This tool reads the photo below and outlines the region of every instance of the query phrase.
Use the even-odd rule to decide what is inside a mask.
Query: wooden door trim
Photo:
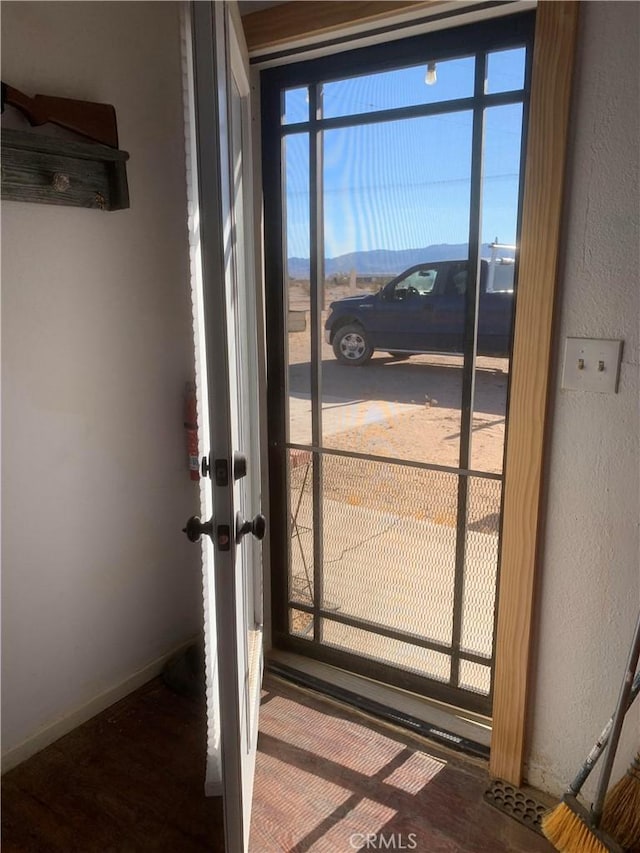
[[[552,344],[553,315],[555,303],[572,78],[577,31],[578,1],[559,2],[543,1],[537,8],[531,89],[517,299],[506,449],[501,564],[498,598],[496,657],[490,773],[517,786],[522,783],[530,702],[531,654],[535,639],[535,593],[540,567],[538,540],[545,508],[541,503],[541,490]]]
[[[338,33],[347,26],[382,22],[403,13],[415,14],[432,11],[434,7],[445,5],[446,0],[363,0],[344,0],[340,2],[321,0],[293,0],[277,6],[250,13],[242,19],[248,48],[251,54],[296,42],[312,36]]]

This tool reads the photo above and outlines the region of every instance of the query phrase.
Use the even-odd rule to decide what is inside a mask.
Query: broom
[[[633,851],[640,851],[640,751],[623,777],[607,796],[601,824],[604,831],[618,841],[623,848]]]
[[[614,720],[612,716],[575,777],[564,794],[562,802],[542,819],[542,828],[545,835],[558,850],[567,853],[582,851],[583,831],[588,836],[589,813],[578,802],[576,798],[606,746]],[[619,825],[624,819],[619,815],[625,806],[616,807],[611,798],[616,790],[615,787],[605,803],[605,814],[610,816],[607,827],[611,826],[614,820]],[[634,678],[627,707],[627,711],[640,691],[640,671]],[[617,838],[618,832],[611,833],[609,828],[608,833]],[[606,846],[594,849],[606,850]],[[581,823],[586,825],[581,828]]]
[[[542,819],[542,832],[560,853],[622,853],[623,848],[611,837],[600,829],[605,793],[608,784],[625,713],[640,689],[640,672],[633,678],[640,656],[640,618],[639,614],[631,649],[615,712],[566,792],[560,805]],[[579,803],[577,796],[593,767],[606,746],[606,756],[599,780],[595,799],[590,813]]]

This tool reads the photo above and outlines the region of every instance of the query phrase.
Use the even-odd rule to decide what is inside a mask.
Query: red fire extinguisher
[[[185,386],[184,413],[184,426],[186,434],[186,440],[190,478],[193,481],[199,481],[200,477],[199,467],[199,455],[197,425],[197,402],[195,386],[194,382],[187,382]]]

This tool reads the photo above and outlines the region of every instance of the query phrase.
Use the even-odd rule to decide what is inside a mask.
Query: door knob
[[[198,542],[203,534],[213,537],[213,518],[207,522],[202,522],[198,516],[193,516],[188,519],[183,531],[191,542]]]
[[[255,516],[253,520],[244,520],[240,511],[236,516],[236,541],[238,544],[244,535],[251,533],[257,540],[263,540],[266,530],[266,519],[260,512]]]

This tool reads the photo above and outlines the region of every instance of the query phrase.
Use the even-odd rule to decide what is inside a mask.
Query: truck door
[[[432,314],[429,332],[430,339],[438,344],[435,349],[444,352],[462,353],[464,349],[465,296],[467,287],[468,267],[468,261],[449,262],[443,270],[439,288],[435,296],[437,301]]]
[[[372,326],[374,347],[395,351],[431,351],[440,349],[438,329],[439,325],[438,317],[441,299],[438,294],[442,289],[446,273],[447,264],[433,263],[414,267],[407,271],[387,285],[381,293],[376,308]]]

